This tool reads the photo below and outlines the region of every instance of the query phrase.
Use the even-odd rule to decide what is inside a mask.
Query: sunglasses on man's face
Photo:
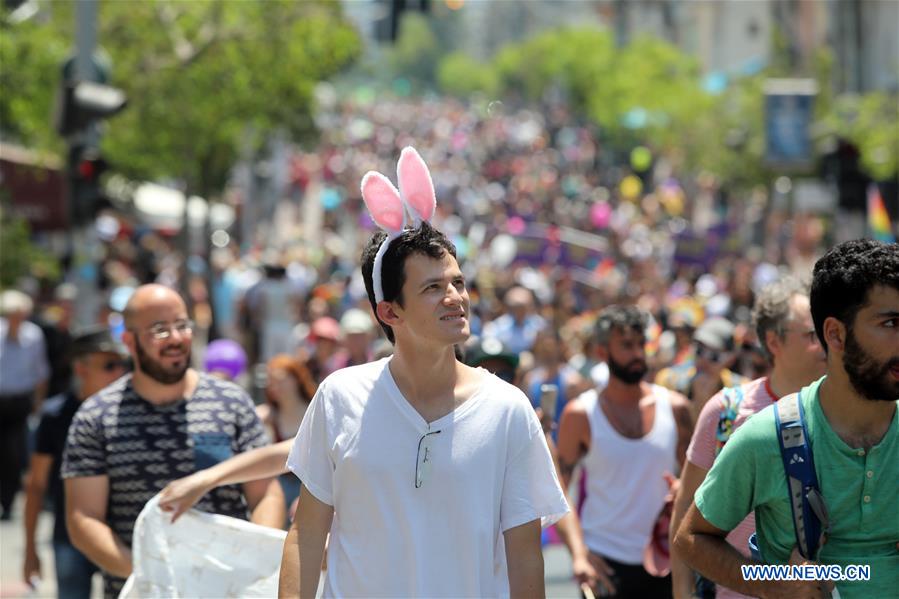
[[[727,352],[713,349],[701,344],[697,344],[695,352],[697,357],[701,357],[716,363],[722,362],[727,357]]]
[[[117,370],[127,370],[129,366],[129,362],[126,360],[108,360],[101,363],[100,368],[105,372],[113,372]]]

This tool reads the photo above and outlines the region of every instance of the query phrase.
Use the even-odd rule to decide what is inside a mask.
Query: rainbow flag
[[[868,228],[873,238],[884,243],[892,243],[896,242],[889,215],[885,207],[883,199],[876,184],[870,184],[867,195],[867,206]]]

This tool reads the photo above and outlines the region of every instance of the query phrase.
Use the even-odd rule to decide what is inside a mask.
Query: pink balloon
[[[515,235],[520,235],[524,233],[526,229],[526,224],[522,218],[517,216],[513,216],[507,220],[507,230],[510,234]]]
[[[590,219],[592,224],[599,229],[603,229],[608,227],[612,213],[612,208],[607,202],[597,202],[590,208]]]

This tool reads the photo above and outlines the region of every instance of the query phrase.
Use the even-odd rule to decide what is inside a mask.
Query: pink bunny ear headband
[[[381,271],[384,256],[391,242],[402,233],[406,225],[406,208],[412,216],[414,228],[420,227],[422,221],[430,221],[436,209],[436,197],[430,173],[422,158],[414,148],[407,146],[402,151],[397,166],[398,191],[387,177],[377,171],[369,171],[362,177],[361,188],[363,199],[375,223],[387,232],[387,236],[379,247],[373,265],[372,280],[376,302],[384,301]]]

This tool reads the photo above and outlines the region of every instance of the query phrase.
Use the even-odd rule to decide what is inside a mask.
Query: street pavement
[[[17,500],[12,520],[0,522],[0,599],[15,599],[27,597],[53,599],[56,595],[56,589],[51,541],[52,533],[52,515],[45,513],[40,518],[37,537],[39,554],[42,564],[43,579],[38,587],[32,592],[22,580],[21,570],[24,551],[24,539],[22,517],[22,498],[21,493]],[[579,592],[570,575],[570,559],[564,546],[555,545],[544,548],[546,592],[547,598],[572,599],[579,597]],[[102,599],[102,585],[98,574],[94,579],[93,598]]]

